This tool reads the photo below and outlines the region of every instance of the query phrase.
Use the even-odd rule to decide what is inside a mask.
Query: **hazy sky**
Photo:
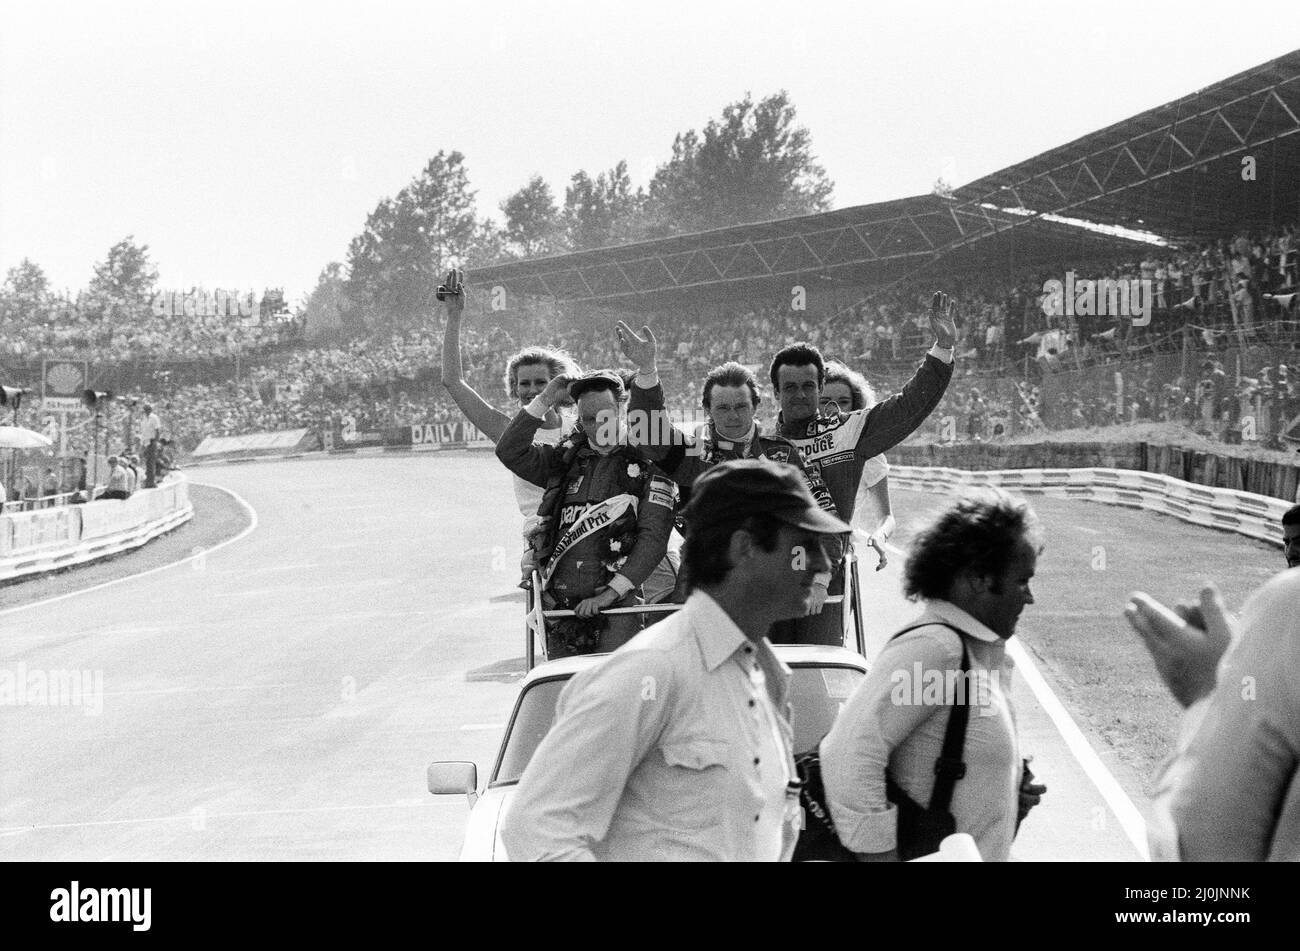
[[[907,3],[521,2],[412,3],[230,2],[209,5],[151,2],[76,3],[44,1],[0,5],[0,271],[28,256],[44,267],[57,288],[82,288],[111,244],[129,234],[149,246],[163,286],[285,287],[291,302],[310,290],[325,263],[339,259],[380,198],[394,194],[440,149],[464,152],[481,213],[500,218],[499,203],[538,172],[560,197],[574,170],[602,171],[625,157],[639,186],[667,156],[675,133],[702,125],[729,101],[786,88],[835,187],[833,205],[841,207],[927,192],[941,174],[957,185],[1300,47],[1295,0],[1254,0],[1242,9],[1215,3]]]

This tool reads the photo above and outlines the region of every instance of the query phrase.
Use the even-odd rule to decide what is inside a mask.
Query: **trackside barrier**
[[[155,489],[140,489],[127,500],[100,500],[80,505],[70,505],[0,516],[0,582],[81,564],[138,547],[188,521],[194,515],[186,480],[180,476],[173,476]]]
[[[215,465],[226,465],[256,463],[269,463],[290,460],[310,460],[344,456],[367,457],[396,453],[403,454],[434,452],[453,450],[476,452],[490,451],[495,447],[489,442],[411,446],[407,445],[380,446],[357,448],[341,448],[275,455],[186,461],[186,468],[191,469]]]
[[[1168,514],[1195,525],[1235,532],[1264,542],[1281,543],[1281,518],[1291,504],[1281,500],[1245,492],[1197,485],[1164,475],[1132,470],[1097,468],[1055,469],[1028,469],[971,471],[947,468],[894,465],[890,467],[890,484],[901,488],[944,493],[975,486],[996,486],[1021,493],[1087,500]]]

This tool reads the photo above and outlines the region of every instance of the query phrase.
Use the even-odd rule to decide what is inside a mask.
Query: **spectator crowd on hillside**
[[[710,368],[728,359],[755,367],[763,381],[769,356],[786,343],[804,339],[867,375],[883,397],[895,391],[931,341],[928,318],[929,294],[942,285],[960,299],[958,354],[961,384],[952,388],[934,419],[955,419],[956,438],[989,438],[1043,426],[1079,428],[1148,419],[1178,422],[1224,438],[1245,414],[1262,412],[1275,424],[1295,417],[1300,376],[1296,295],[1300,236],[1291,224],[1269,235],[1241,235],[1189,249],[1158,248],[1117,260],[1087,260],[1072,266],[1079,279],[1150,280],[1153,320],[1146,327],[1120,316],[1048,313],[1044,282],[1066,278],[1062,270],[942,275],[926,269],[857,301],[829,290],[800,310],[796,293],[777,301],[686,307],[646,314],[562,310],[562,305],[521,303],[500,321],[485,313],[464,323],[462,350],[466,381],[486,399],[509,411],[502,373],[509,354],[528,344],[543,343],[567,350],[585,367],[621,365],[612,327],[617,318],[656,329],[670,409],[690,412],[698,407],[698,383]],[[104,318],[90,320],[76,307],[46,309],[44,320],[26,323],[7,314],[0,350],[8,380],[52,357],[88,356],[98,366],[151,360],[149,377],[134,395],[156,403],[181,451],[192,450],[203,437],[297,428],[372,431],[395,425],[461,419],[439,382],[444,314],[436,304],[422,327],[308,347],[301,318],[254,320],[237,316],[150,316],[129,326]],[[1112,364],[1126,368],[1126,391],[1075,391],[1041,405],[1056,373]],[[171,375],[166,361],[212,360],[218,382],[192,382]],[[1154,372],[1160,354],[1191,348],[1195,357],[1178,375]],[[1224,368],[1225,350],[1267,346],[1261,357]],[[771,399],[760,408],[760,419],[770,421]]]

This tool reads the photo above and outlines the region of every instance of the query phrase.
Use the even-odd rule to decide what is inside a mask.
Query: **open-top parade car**
[[[433,762],[427,770],[428,789],[435,795],[467,795],[471,809],[460,859],[464,861],[506,861],[506,856],[498,834],[499,821],[526,766],[553,723],[560,692],[571,677],[601,662],[608,654],[591,654],[555,659],[533,668],[523,681],[485,789],[479,789],[477,764],[470,762]],[[869,670],[862,655],[838,646],[774,645],[777,656],[793,670],[790,693],[797,754],[813,748],[828,731],[841,707]]]

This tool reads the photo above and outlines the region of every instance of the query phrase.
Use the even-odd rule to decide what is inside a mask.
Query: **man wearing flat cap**
[[[782,861],[791,856],[800,823],[788,698],[790,670],[774,653],[765,635],[774,622],[805,614],[815,576],[829,567],[828,549],[851,527],[819,507],[798,468],[764,458],[724,462],[699,476],[689,508],[683,560],[691,590],[683,609],[645,630],[604,661],[574,677],[560,695],[556,721],[525,770],[501,827],[502,840],[512,860]]]
[[[677,496],[676,486],[639,449],[626,444],[626,394],[622,378],[608,370],[596,370],[575,378],[557,373],[545,390],[513,418],[497,441],[496,456],[516,476],[544,489],[537,522],[528,534],[542,578],[541,598],[545,609],[572,609],[574,617],[547,620],[547,657],[613,651],[642,629],[641,614],[605,615],[603,610],[643,604],[643,585],[666,556]],[[548,411],[568,392],[578,406],[579,425],[555,446],[534,444],[533,439]]]

